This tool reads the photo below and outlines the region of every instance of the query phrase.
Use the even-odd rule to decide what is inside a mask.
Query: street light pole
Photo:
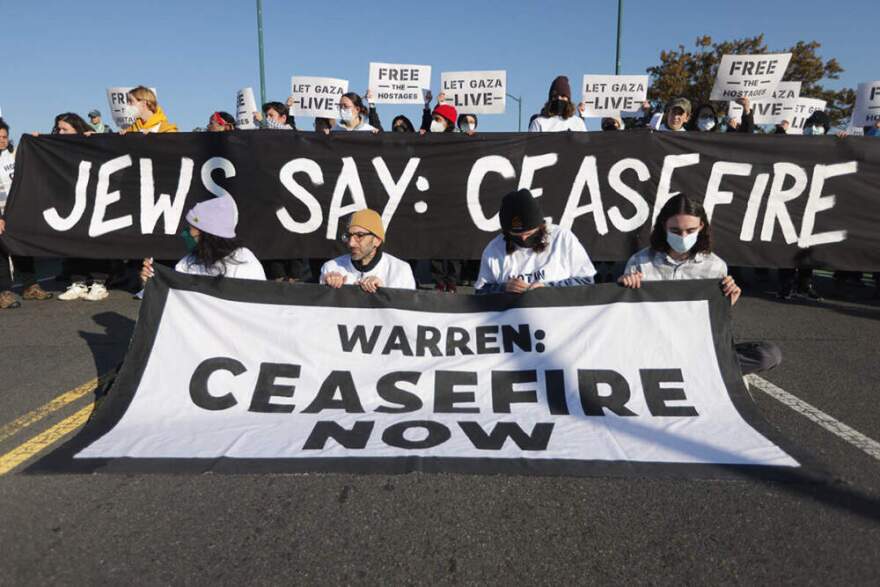
[[[523,132],[521,131],[522,123],[522,98],[514,96],[508,93],[506,95],[510,98],[514,100],[518,103],[518,132]]]
[[[266,104],[265,76],[264,57],[263,27],[262,12],[262,0],[257,0],[257,18],[258,38],[259,56],[260,78],[260,86],[261,104]]]
[[[615,75],[619,75],[621,62],[620,54],[621,40],[622,22],[623,4],[623,0],[618,0],[618,7],[617,30],[616,50],[615,71]]]

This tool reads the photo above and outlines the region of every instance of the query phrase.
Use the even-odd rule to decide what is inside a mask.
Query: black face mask
[[[555,99],[551,101],[550,108],[550,112],[561,116],[564,114],[567,102],[559,99]]]
[[[409,131],[408,130],[405,125],[401,124],[394,127],[394,132],[400,132],[404,133]]]
[[[524,239],[521,235],[508,234],[508,237],[511,242],[520,247],[527,248],[533,248],[541,242],[541,235],[539,231]]]

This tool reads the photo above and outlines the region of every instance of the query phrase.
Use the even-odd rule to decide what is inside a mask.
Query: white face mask
[[[714,119],[709,117],[703,117],[698,119],[698,127],[700,131],[710,131],[715,127],[716,123]]]
[[[814,125],[810,127],[809,126],[810,130],[809,134],[812,135],[823,135],[825,134],[825,130],[823,126],[820,126]]]
[[[473,124],[466,122],[465,122],[461,124],[461,131],[466,133],[475,130],[476,126]]]
[[[446,125],[442,122],[437,121],[433,120],[430,127],[430,132],[435,133],[441,133],[446,131]]]
[[[340,108],[340,118],[342,122],[347,123],[351,122],[354,118],[354,114],[352,109],[348,109]]]
[[[667,231],[667,242],[672,249],[678,253],[682,254],[688,252],[697,242],[699,231],[694,232],[685,236],[680,235]]]
[[[137,106],[130,104],[126,104],[124,111],[124,116],[133,120],[138,119],[140,115],[140,112]]]

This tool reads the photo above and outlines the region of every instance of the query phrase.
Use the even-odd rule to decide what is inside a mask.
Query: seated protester
[[[328,261],[322,266],[320,274],[320,283],[336,288],[346,285],[357,285],[366,293],[374,293],[381,287],[408,289],[416,289],[416,283],[409,264],[383,251],[382,246],[385,241],[385,232],[380,215],[371,209],[364,209],[354,213],[351,218],[346,233],[341,236],[351,252]]]
[[[137,131],[146,134],[155,133],[178,132],[177,126],[169,122],[164,112],[157,102],[157,97],[153,91],[143,86],[139,86],[128,92],[127,97],[128,104],[126,108],[127,114],[135,119],[133,124],[126,129],[120,130],[120,134]]]
[[[627,263],[625,272],[618,282],[626,288],[639,288],[644,281],[695,279],[718,279],[724,295],[730,298],[731,305],[735,305],[742,291],[727,273],[727,264],[712,252],[711,229],[703,205],[681,194],[669,200],[664,206],[657,218],[650,237],[650,246],[634,254]],[[736,343],[735,348],[744,375],[773,368],[781,362],[781,351],[775,344],[766,342]]]
[[[502,292],[519,293],[544,286],[561,287],[593,284],[596,271],[587,253],[577,238],[570,230],[545,222],[544,215],[538,202],[526,188],[508,194],[503,198],[499,214],[502,232],[485,247],[482,255],[479,275],[474,287],[478,294]]]
[[[410,133],[414,133],[415,129],[411,121],[406,116],[402,115],[398,115],[393,119],[392,124],[392,132]]]
[[[548,101],[542,109],[540,114],[530,122],[528,132],[554,132],[571,131],[586,132],[586,127],[582,118],[576,115],[577,109],[571,100],[571,90],[569,81],[566,76],[558,76],[550,86]]]
[[[285,130],[296,130],[295,121],[294,116],[289,112],[289,108],[293,103],[290,97],[287,105],[277,102],[268,102],[262,105],[262,114],[258,112],[254,112],[254,119],[258,127],[262,129]]]
[[[679,97],[672,100],[668,105],[663,115],[662,121],[658,129],[659,131],[664,132],[672,131],[675,132],[681,132],[686,131],[686,126],[691,116],[692,109],[690,101],[683,97]]]
[[[476,114],[460,114],[458,118],[457,124],[459,131],[469,136],[475,135],[478,123]]]
[[[331,130],[335,132],[356,131],[366,131],[377,133],[379,131],[367,122],[367,110],[360,96],[353,92],[348,92],[341,97],[339,103],[339,117],[336,125]]]
[[[189,254],[181,259],[175,266],[176,271],[188,274],[260,280],[265,280],[265,275],[262,265],[255,255],[236,238],[237,209],[233,198],[224,196],[214,198],[198,203],[188,211],[185,218],[189,226],[181,231],[180,235],[186,245]],[[140,277],[144,283],[154,275],[153,259],[144,259]]]
[[[215,111],[211,116],[206,129],[210,132],[227,132],[235,130],[235,120],[230,113],[220,111]]]

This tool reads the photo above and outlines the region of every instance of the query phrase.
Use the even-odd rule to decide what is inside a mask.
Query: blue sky
[[[0,61],[0,107],[15,136],[32,131],[48,132],[56,114],[70,110],[84,115],[96,107],[110,120],[105,91],[108,86],[144,84],[158,88],[160,104],[183,131],[204,125],[213,110],[233,110],[235,91],[251,85],[260,97],[255,1],[154,0],[148,4],[87,0],[77,2],[0,0],[3,52]],[[263,0],[268,100],[284,100],[289,93],[291,74],[349,78],[350,89],[362,93],[367,86],[369,61],[433,65],[433,87],[438,86],[441,71],[505,69],[511,94],[523,96],[523,123],[544,104],[550,82],[557,74],[569,75],[575,95],[583,74],[613,73],[618,1],[491,2],[475,0],[425,3],[384,0],[351,3]],[[763,33],[771,50],[787,47],[802,39],[822,42],[821,55],[836,57],[846,70],[840,80],[827,82],[828,87],[842,87],[880,78],[876,40],[876,3],[860,0],[838,4],[840,10],[831,11],[827,2],[788,1],[688,2],[677,0],[658,2],[625,0],[621,73],[640,74],[659,61],[659,51],[682,44],[690,48],[697,36],[707,34],[720,41]],[[481,116],[481,131],[516,131],[516,104],[509,100],[506,114]],[[379,110],[385,129],[399,112],[418,120],[419,107],[380,105]],[[301,128],[311,129],[311,119],[297,122]]]

